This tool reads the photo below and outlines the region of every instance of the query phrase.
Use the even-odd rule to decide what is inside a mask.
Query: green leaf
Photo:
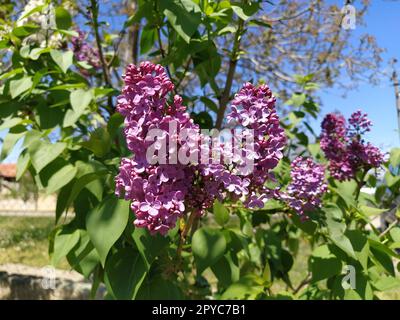
[[[341,210],[335,205],[327,205],[324,209],[326,216],[326,221],[329,233],[330,238],[334,244],[348,254],[351,258],[357,259],[355,254],[351,243],[349,239],[345,236],[346,224],[341,220],[342,214]]]
[[[55,63],[59,66],[64,73],[66,73],[69,67],[72,65],[73,61],[73,52],[71,51],[62,51],[54,49],[50,51],[50,54]]]
[[[33,9],[25,13],[18,18],[18,21],[20,21],[28,17],[37,12],[41,12],[44,8],[48,6],[48,4],[44,4],[44,5],[35,6]]]
[[[66,143],[58,142],[53,144],[46,141],[37,140],[29,146],[29,152],[32,164],[36,171],[38,173],[51,162],[57,158],[66,148]]]
[[[371,207],[364,205],[360,205],[360,211],[364,214],[369,217],[374,216],[376,216],[380,214],[388,211],[388,209],[383,209]]]
[[[197,268],[198,276],[207,268],[215,264],[224,254],[226,249],[226,241],[224,236],[219,230],[213,229],[207,227],[203,227],[195,232],[192,239],[192,248]]]
[[[102,127],[98,127],[95,131],[92,132],[88,141],[85,141],[81,143],[84,147],[90,150],[98,157],[103,157],[110,151],[111,147],[111,139],[110,135],[106,129]]]
[[[9,78],[17,74],[23,73],[24,71],[24,69],[22,68],[15,68],[8,72],[4,73],[1,75],[0,76],[0,80],[4,80]]]
[[[161,275],[157,275],[150,277],[150,274],[148,274],[140,287],[135,299],[140,300],[184,300],[184,296],[180,288],[175,283],[168,279],[164,279]]]
[[[385,178],[387,185],[390,188],[396,185],[400,180],[400,176],[394,176],[389,172],[391,171],[386,171]]]
[[[381,265],[390,275],[395,276],[395,271],[394,267],[393,262],[390,256],[386,251],[378,249],[378,248],[372,245],[371,246],[372,259],[377,265]]]
[[[65,114],[63,121],[63,127],[65,128],[71,126],[72,126],[77,122],[81,115],[82,114],[76,113],[74,110],[70,109],[69,108]]]
[[[104,266],[108,253],[113,245],[121,235],[127,224],[130,210],[128,201],[118,199],[113,194],[103,200],[100,204],[88,213],[86,220],[87,229],[91,241],[99,254],[102,265]]]
[[[148,268],[149,268],[152,263],[159,254],[169,243],[169,239],[158,234],[156,235],[150,235],[148,230],[143,228],[135,228],[132,237],[135,243],[138,250],[142,256]]]
[[[70,95],[70,101],[72,108],[75,112],[75,113],[80,115],[84,113],[85,110],[89,105],[92,100],[93,96],[93,94],[91,90],[78,89],[79,90],[74,90]]]
[[[314,250],[310,259],[311,268],[312,276],[312,281],[315,282],[329,278],[333,276],[341,273],[342,268],[342,264],[340,260],[332,253],[327,245],[323,245],[318,247]]]
[[[396,227],[392,228],[389,232],[389,233],[391,237],[394,242],[400,242],[400,227]]]
[[[62,7],[57,7],[55,10],[55,17],[57,28],[62,29],[68,29],[71,27],[72,23],[72,19],[70,14],[67,10]]]
[[[202,102],[212,111],[217,113],[218,111],[218,107],[215,102],[211,99],[206,97],[201,97],[200,100]]]
[[[30,46],[29,45],[25,45],[22,47],[21,48],[19,52],[21,56],[21,57],[26,58],[29,56],[30,48]]]
[[[251,17],[247,15],[246,15],[243,10],[240,6],[232,5],[231,7],[232,9],[238,17],[245,21],[249,19]]]
[[[28,152],[24,151],[20,154],[20,155],[17,162],[17,168],[16,179],[18,182],[28,168],[30,164],[30,157]]]
[[[217,200],[216,199],[213,206],[213,210],[216,222],[220,225],[223,226],[229,221],[229,211],[225,208],[223,204]]]
[[[14,28],[12,32],[14,35],[20,38],[28,36],[36,32],[39,28],[39,26],[31,24],[25,24],[25,25]]]
[[[296,215],[292,215],[291,219],[296,226],[306,233],[310,235],[313,235],[315,232],[317,228],[317,223],[311,220],[302,221],[298,216],[298,215],[294,214]]]
[[[264,286],[260,284],[262,283],[262,279],[260,279],[255,275],[250,274],[243,277],[238,281],[230,286],[222,295],[221,298],[222,300],[241,299],[245,299],[254,300],[258,298],[264,291]]]
[[[93,245],[90,241],[88,233],[84,230],[79,230],[80,238],[78,244],[67,254],[67,259],[73,269],[84,275],[87,279],[96,266],[99,265],[100,259]]]
[[[52,129],[62,124],[64,113],[64,111],[60,108],[53,107],[53,108],[49,107],[48,105],[43,103],[44,104],[41,104],[37,105],[35,119],[42,130],[48,129]]]
[[[262,277],[265,282],[268,283],[272,283],[272,279],[271,270],[268,260],[265,263],[265,265]]]
[[[133,248],[126,247],[119,250],[108,259],[105,268],[105,282],[108,292],[112,294],[115,299],[130,300],[134,299],[146,275],[147,267],[145,262],[141,255],[133,250]]]
[[[226,26],[220,30],[218,31],[218,35],[221,36],[228,33],[235,33],[237,31],[237,27],[236,26],[232,26],[228,25],[229,26]]]
[[[6,129],[11,128],[22,123],[23,120],[20,118],[13,118],[9,117],[5,119],[4,119],[0,126],[0,131]]]
[[[146,53],[152,49],[157,36],[157,32],[155,28],[151,28],[145,27],[142,31],[140,41],[140,54],[144,54]]]
[[[23,78],[16,80],[14,80],[10,81],[10,93],[13,100],[15,98],[24,92],[28,90],[32,87],[33,81],[32,83],[32,78],[28,76],[24,76]]]
[[[238,281],[240,277],[240,270],[238,264],[233,261],[231,253],[229,252],[216,262],[211,268],[218,280],[218,287],[221,288],[221,287],[226,288],[232,284]]]
[[[349,239],[351,243],[355,253],[357,260],[366,271],[368,268],[368,258],[370,250],[368,240],[366,236],[359,230],[347,230],[346,233],[347,238]]]
[[[330,238],[334,244],[345,252],[351,257],[355,259],[356,259],[356,256],[354,250],[350,241],[345,235],[341,234],[337,234],[333,233]]]
[[[19,139],[20,139],[24,136],[26,132],[21,132],[15,133],[9,132],[5,137],[2,144],[1,148],[0,161],[4,160],[10,153],[14,148],[14,147]]]
[[[55,236],[54,245],[54,250],[51,261],[52,261],[52,265],[57,266],[62,258],[67,256],[68,254],[75,246],[79,241],[80,235],[79,230],[76,230],[72,233],[59,233]]]
[[[36,48],[32,49],[29,55],[29,58],[33,60],[37,60],[40,56],[41,54],[45,53],[50,52],[51,49],[49,48]]]
[[[74,179],[77,172],[77,168],[71,164],[67,164],[67,165],[63,167],[55,173],[49,178],[46,190],[48,194],[54,193],[56,191],[60,189],[67,184],[73,179]]]
[[[107,172],[103,170],[99,171],[93,172],[80,176],[74,184],[68,198],[68,200],[65,205],[68,206],[75,200],[78,195],[82,190],[82,189],[86,187],[93,194],[99,199],[100,198],[97,193],[92,190],[90,190],[90,184],[97,180],[98,180],[104,177],[104,176]]]
[[[122,125],[124,122],[124,117],[119,113],[114,113],[110,118],[107,124],[107,128],[111,138],[114,138],[117,134],[122,126]]]
[[[284,103],[287,105],[297,107],[297,108],[302,106],[305,102],[307,97],[306,94],[302,93],[294,93],[289,100]],[[303,113],[299,113],[300,116],[296,115],[296,117],[301,119],[304,118],[305,114]]]
[[[400,279],[398,278],[386,276],[379,279],[379,280],[373,283],[373,285],[377,290],[382,291],[386,291],[400,288]]]
[[[187,43],[189,43],[191,37],[195,32],[201,22],[201,11],[199,6],[194,2],[190,0],[164,0],[159,2],[161,9],[171,25],[176,31],[184,40]]]
[[[59,85],[54,86],[48,89],[52,91],[57,90],[66,90],[80,88],[85,88],[87,86],[86,84],[82,82],[77,82],[79,83],[70,83]]]
[[[338,194],[345,202],[348,208],[357,206],[356,205],[355,199],[354,195],[357,187],[357,183],[353,180],[349,180],[351,181],[347,181],[341,182],[335,181],[336,186],[337,186],[336,190],[335,190]]]
[[[400,259],[400,255],[393,251],[385,245],[378,241],[370,238],[368,240],[371,247],[372,247],[387,254],[388,255],[393,257],[397,259]]]

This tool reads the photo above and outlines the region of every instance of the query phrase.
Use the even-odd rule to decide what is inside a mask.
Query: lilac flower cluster
[[[78,61],[84,61],[86,62],[95,69],[100,68],[101,65],[98,51],[90,45],[86,40],[86,35],[83,31],[78,29],[77,31],[78,35],[77,37],[72,37],[71,41],[72,45],[72,49],[75,57]]]
[[[268,197],[273,195],[275,191],[265,187],[265,183],[269,180],[274,180],[271,170],[276,167],[280,160],[283,156],[282,151],[286,143],[286,137],[283,129],[280,125],[278,116],[275,109],[275,104],[276,100],[271,91],[267,85],[263,85],[256,87],[250,83],[246,83],[233,100],[231,111],[227,116],[228,122],[240,125],[248,129],[253,130],[254,138],[254,154],[249,153],[244,156],[253,158],[254,164],[254,169],[246,177],[245,183],[248,190],[248,195],[243,203],[250,208],[259,207],[264,207],[264,202]]]
[[[345,118],[340,114],[336,114],[332,113],[327,115],[324,119],[321,126],[322,130],[320,145],[326,156],[329,161],[329,169],[332,176],[341,181],[348,180],[354,178],[357,172],[362,169],[365,170],[378,167],[382,164],[384,156],[379,149],[370,143],[366,143],[362,138],[362,135],[371,130],[372,122],[359,110],[351,115],[347,124]]]
[[[288,203],[301,217],[306,218],[305,212],[314,210],[316,208],[320,207],[321,203],[320,197],[327,191],[327,185],[325,182],[325,169],[323,165],[317,164],[310,158],[297,157],[291,164],[291,182],[287,189],[287,194],[282,195],[282,199],[288,202]]]
[[[178,218],[183,215],[185,208],[185,199],[192,195],[191,191],[195,174],[193,167],[179,164],[150,164],[146,159],[147,148],[155,142],[146,139],[149,130],[158,128],[163,130],[166,140],[168,133],[168,122],[176,121],[178,131],[183,128],[197,128],[181,104],[183,99],[175,95],[172,106],[167,105],[167,94],[173,90],[173,85],[160,65],[155,65],[145,61],[138,68],[134,65],[129,65],[124,76],[125,86],[122,93],[118,98],[118,110],[125,118],[125,134],[128,148],[133,152],[134,157],[130,159],[125,158],[121,160],[120,172],[116,179],[116,192],[118,196],[123,195],[126,200],[131,200],[131,207],[136,216],[135,226],[148,228],[151,233],[159,233],[164,234],[170,229],[174,227]]]
[[[232,159],[231,163],[214,163],[211,154],[206,146],[207,137],[197,134],[193,140],[180,140],[179,133],[183,128],[198,132],[199,128],[190,118],[180,96],[175,96],[172,103],[168,105],[167,96],[173,91],[173,85],[161,66],[143,62],[139,66],[129,65],[124,76],[125,86],[118,100],[117,110],[125,117],[125,127],[124,131],[128,146],[134,157],[121,159],[120,172],[116,178],[116,194],[131,201],[131,207],[136,216],[135,226],[148,228],[150,232],[165,234],[174,227],[178,218],[188,211],[192,211],[200,215],[211,206],[216,198],[220,199],[229,198],[233,200],[242,200],[247,207],[263,207],[266,199],[273,196],[276,191],[265,188],[265,182],[273,178],[271,171],[278,163],[281,158],[286,139],[275,110],[275,99],[267,86],[254,87],[251,83],[246,83],[233,100],[232,112],[228,115],[229,120],[239,126],[254,130],[254,149],[243,148],[239,156],[229,153],[221,142],[217,147],[221,155]],[[160,142],[160,149],[164,138],[168,143],[167,155],[175,154],[178,149],[183,149],[190,153],[204,153],[209,161],[198,163],[181,164],[167,163],[149,163],[146,154],[149,147]],[[160,129],[164,133],[155,141],[147,138],[151,129]],[[246,171],[245,160],[254,161],[254,170]],[[171,133],[168,129],[171,123],[175,123],[176,129]],[[249,133],[243,129],[241,139]]]

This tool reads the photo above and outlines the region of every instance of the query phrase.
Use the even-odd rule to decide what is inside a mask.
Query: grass
[[[51,264],[48,252],[48,245],[49,243],[48,236],[53,229],[54,225],[54,218],[48,217],[0,217],[0,264],[13,263],[23,264],[35,267],[43,267]],[[62,269],[69,269],[67,261],[62,261],[58,267]]]

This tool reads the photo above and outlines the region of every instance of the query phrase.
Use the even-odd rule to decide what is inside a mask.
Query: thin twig
[[[368,170],[364,170],[363,174],[362,175],[360,180],[359,180],[355,178],[355,180],[357,183],[357,187],[355,195],[355,200],[358,201],[360,194],[361,190],[365,183],[364,180],[368,172]]]
[[[157,26],[157,35],[159,48],[162,59],[164,60],[166,56],[165,51],[162,44],[161,35],[161,31],[160,27]],[[167,63],[165,67],[168,75],[172,82],[172,79],[171,74]]]
[[[381,238],[385,236],[389,231],[399,223],[399,220],[398,219],[394,219],[396,220],[392,222],[388,227],[388,228],[383,231],[379,236],[379,238]]]
[[[162,44],[161,33],[161,23],[157,23],[156,29],[157,31],[157,37],[160,53],[163,60],[165,59],[166,55],[165,51]],[[168,75],[172,82],[172,77],[167,63],[165,66],[165,70],[166,69]],[[158,16],[158,14],[157,1],[155,1],[154,6],[155,11]],[[176,95],[176,91],[174,89],[174,91]]]
[[[302,15],[311,10],[312,6],[311,5],[305,9],[302,10],[290,16],[286,16],[284,15],[280,17],[268,19],[265,19],[265,22],[269,23],[270,22],[279,22],[285,20],[291,20],[296,18]]]
[[[116,41],[113,47],[114,48],[114,52],[112,57],[108,63],[107,66],[108,68],[111,67],[115,60],[118,54],[120,45],[126,33],[125,28],[124,28],[120,30],[118,37],[118,41]]]
[[[91,0],[91,4],[90,9],[92,16],[92,20],[91,22],[94,30],[97,48],[98,49],[99,57],[102,67],[104,80],[107,86],[111,88],[113,87],[111,82],[111,78],[109,73],[109,69],[103,54],[103,52],[101,44],[101,39],[99,29],[98,16],[98,12],[99,8],[96,0]],[[112,113],[113,111],[112,97],[110,96],[109,95],[108,100],[109,112]]]
[[[218,129],[220,129],[223,121],[226,108],[229,101],[230,97],[231,90],[236,68],[239,58],[240,42],[244,26],[244,21],[241,19],[239,19],[238,28],[235,34],[234,42],[231,57],[229,63],[229,67],[228,71],[224,90],[219,100],[219,109],[217,114],[216,127]]]
[[[189,217],[187,222],[184,227],[183,231],[181,233],[177,250],[177,256],[178,260],[177,267],[179,268],[181,261],[181,255],[183,248],[184,242],[185,244],[186,237],[191,228],[193,223],[195,220],[197,214],[193,211],[192,211]]]
[[[310,274],[309,272],[304,280],[303,278],[303,280],[293,291],[293,293],[294,295],[298,293],[305,285],[309,284],[311,280]]]
[[[176,92],[177,91],[185,77],[188,70],[191,62],[191,58],[189,58],[187,63],[185,67],[182,75],[178,81],[175,87]]]

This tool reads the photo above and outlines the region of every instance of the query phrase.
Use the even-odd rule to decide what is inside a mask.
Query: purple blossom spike
[[[327,185],[325,182],[325,173],[324,166],[320,164],[316,164],[311,158],[307,158],[297,157],[291,164],[291,182],[287,189],[287,195],[283,197],[289,204],[299,215],[303,216],[306,211],[312,211],[321,206],[321,198],[327,190]]]
[[[348,125],[342,115],[332,113],[327,115],[322,122],[322,131],[320,143],[321,148],[324,152],[326,157],[329,161],[329,169],[332,176],[341,181],[348,180],[354,178],[356,174],[359,170],[366,170],[379,167],[383,161],[383,155],[378,148],[370,144],[363,141],[362,135],[369,131],[372,125],[371,121],[367,117],[367,115],[358,110],[351,115],[348,121]]]
[[[94,48],[88,43],[86,39],[87,35],[83,31],[78,29],[77,31],[78,35],[77,37],[72,37],[72,49],[76,60],[80,61],[84,61],[96,69],[100,68],[101,65],[98,50]]]
[[[249,137],[249,129],[255,133],[251,146],[240,144],[235,148],[241,152],[235,152],[228,148],[228,141],[218,141],[214,150],[206,149],[209,137],[198,133],[199,128],[190,117],[182,103],[182,98],[176,95],[170,103],[168,99],[174,88],[163,67],[149,62],[142,62],[139,66],[129,65],[123,78],[125,83],[122,93],[117,99],[117,111],[124,116],[124,132],[129,150],[133,153],[132,158],[122,158],[120,166],[120,171],[116,178],[116,194],[131,202],[131,207],[136,216],[135,226],[147,228],[152,234],[159,233],[164,235],[175,226],[178,219],[188,212],[194,212],[200,215],[213,205],[215,199],[222,200],[228,198],[233,201],[242,200],[247,207],[263,207],[266,200],[273,197],[277,190],[269,190],[264,183],[274,179],[271,171],[278,163],[281,158],[286,139],[275,110],[275,99],[267,85],[256,87],[247,82],[232,101],[232,110],[227,117],[239,127],[247,129],[232,138],[232,143],[239,142]],[[205,158],[204,162],[175,163],[170,161],[170,156],[183,150],[188,157],[201,153]],[[165,163],[153,162],[148,159],[147,151],[153,144],[159,153],[165,141],[168,143]],[[148,134],[154,129],[160,130],[161,134],[154,140],[148,139]],[[179,135],[184,129],[194,133],[189,137],[183,138]],[[213,151],[217,151],[221,158],[220,162],[214,163]],[[247,162],[255,163],[252,171],[246,166]],[[231,159],[227,164],[223,159]],[[175,125],[171,132],[171,124]]]

